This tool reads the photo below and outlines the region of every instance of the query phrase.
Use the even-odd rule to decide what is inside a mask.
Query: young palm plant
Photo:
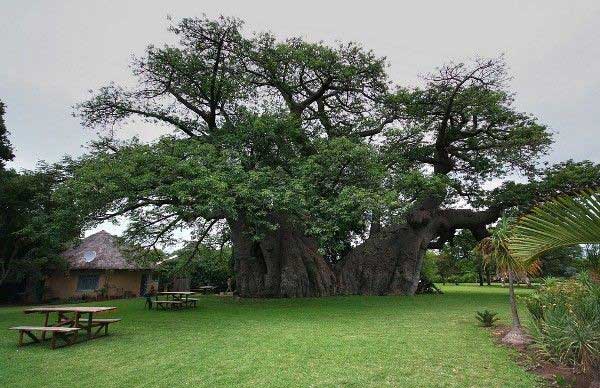
[[[511,253],[508,245],[511,234],[510,220],[506,217],[502,217],[492,232],[490,236],[480,241],[475,250],[482,255],[485,265],[493,264],[501,272],[508,275],[509,283],[509,298],[512,320],[512,325],[511,330],[501,339],[505,343],[515,345],[522,345],[528,343],[528,338],[524,335],[518,313],[514,289],[514,285],[517,274],[523,274],[529,272],[534,272],[538,267],[538,262],[526,262],[516,259]]]
[[[565,246],[584,244],[600,244],[600,191],[596,190],[582,193],[576,196],[564,196],[545,203],[533,209],[531,213],[521,218],[514,228],[514,233],[509,242],[510,251],[524,265],[533,262],[541,255],[549,250]],[[580,361],[583,367],[591,370],[593,380],[590,387],[600,388],[600,354],[597,342],[592,341],[585,344],[584,351]],[[600,284],[600,269],[597,264],[590,256],[590,278]],[[571,347],[576,341],[568,341]],[[578,328],[583,325],[577,324],[573,326]],[[597,333],[598,328],[592,331]]]
[[[589,191],[576,196],[564,196],[545,203],[533,209],[531,213],[521,218],[515,226],[513,236],[509,243],[509,247],[514,256],[525,263],[534,261],[547,251],[560,247],[583,244],[600,244],[600,191]],[[596,282],[600,281],[600,274],[597,266],[590,268],[592,277]]]

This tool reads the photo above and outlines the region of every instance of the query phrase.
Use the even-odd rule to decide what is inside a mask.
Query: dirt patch
[[[579,373],[570,367],[555,364],[544,359],[539,355],[531,345],[524,345],[520,346],[509,346],[518,351],[517,363],[527,370],[536,374],[543,378],[552,387],[562,387],[589,388],[592,379],[590,375]],[[497,345],[507,347],[501,340],[510,330],[510,326],[499,326],[492,328],[491,332]]]

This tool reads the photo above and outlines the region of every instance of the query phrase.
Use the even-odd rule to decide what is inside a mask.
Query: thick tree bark
[[[314,239],[307,237],[284,217],[273,215],[271,221],[277,226],[277,230],[266,232],[261,240],[253,240],[251,230],[242,217],[235,220],[229,220],[232,233],[232,241],[234,249],[234,258],[236,277],[236,288],[239,295],[245,297],[309,297],[334,295],[336,291],[335,275],[320,253]]]
[[[416,291],[418,284],[425,251],[433,236],[432,231],[427,228],[414,228],[408,225],[385,227],[377,234],[372,236],[360,245],[353,249],[340,264],[337,269],[338,289],[340,294],[383,295],[391,294],[398,295],[412,295]]]
[[[424,254],[428,248],[441,247],[457,228],[470,228],[478,239],[485,235],[485,225],[497,217],[497,212],[488,211],[478,212],[464,209],[432,210],[421,209],[408,215],[406,224],[375,228],[367,240],[350,251],[333,271],[320,253],[315,240],[307,236],[296,226],[280,215],[271,215],[271,222],[278,226],[275,231],[266,232],[260,240],[252,240],[252,230],[243,217],[228,221],[231,229],[236,277],[236,288],[239,295],[245,297],[307,297],[343,294],[380,295],[414,295],[419,283]]]
[[[493,209],[482,211],[463,209],[430,210],[421,208],[408,215],[406,224],[389,226],[372,235],[364,242],[352,250],[336,268],[338,292],[342,294],[383,295],[413,295],[419,283],[424,254],[428,248],[440,248],[453,234],[456,229],[470,229],[478,240],[488,235],[485,225],[497,219],[500,214],[499,210]]]

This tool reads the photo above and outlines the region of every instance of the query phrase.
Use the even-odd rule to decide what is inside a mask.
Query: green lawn
[[[475,325],[475,310],[487,308],[500,312],[502,323],[508,323],[507,290],[499,287],[445,286],[445,295],[406,297],[340,297],[316,299],[242,300],[206,296],[201,298],[198,308],[184,311],[145,311],[143,299],[100,302],[95,305],[115,305],[119,310],[106,316],[122,317],[123,321],[112,326],[112,334],[107,337],[52,351],[47,344],[16,347],[17,333],[5,329],[16,324],[40,324],[41,316],[25,315],[20,307],[0,308],[0,387],[42,386],[49,387],[89,387],[250,386],[254,387],[331,386],[366,387],[390,386],[405,387],[531,387],[540,382],[515,363],[510,350],[493,345],[490,332]]]

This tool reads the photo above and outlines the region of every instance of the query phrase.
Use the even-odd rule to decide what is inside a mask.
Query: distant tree
[[[66,178],[61,171],[44,165],[38,171],[25,171],[20,173],[10,170],[0,173],[0,230],[0,285],[6,281],[19,281],[28,276],[35,276],[56,268],[61,268],[64,263],[58,256],[66,243],[79,236],[79,225],[67,206],[63,206],[52,196],[59,184]]]
[[[461,279],[476,278],[482,287],[485,281],[490,282],[490,273],[493,269],[493,265],[484,265],[481,255],[477,254],[474,250],[477,242],[470,231],[464,230],[457,233],[448,244],[445,244],[442,250],[440,259],[445,263],[442,266],[446,272],[446,280],[450,274],[455,282],[465,281]]]
[[[421,277],[427,279],[431,281],[436,281],[440,278],[439,265],[440,259],[439,261],[439,256],[432,251],[428,251],[425,255],[423,266],[421,270]]]
[[[14,157],[12,146],[8,138],[9,132],[6,127],[4,118],[5,110],[5,105],[0,99],[0,170],[4,169],[6,162],[12,160]]]
[[[556,248],[541,255],[539,259],[540,263],[540,275],[547,277],[567,277],[575,275],[581,267],[583,256],[583,251],[580,245],[573,246]]]
[[[593,273],[600,274],[600,243],[598,244],[586,244],[584,247],[584,255],[583,268],[588,270]]]

